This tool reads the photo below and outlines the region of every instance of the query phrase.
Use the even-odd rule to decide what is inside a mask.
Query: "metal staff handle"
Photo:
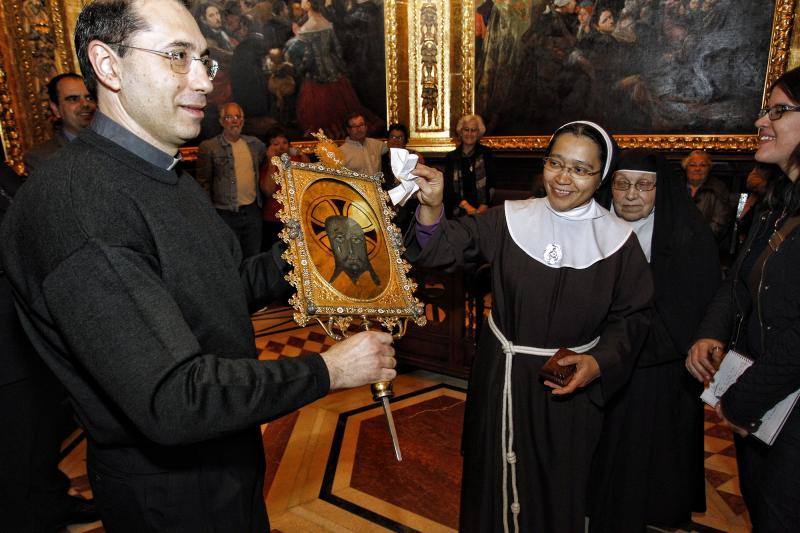
[[[373,400],[382,404],[394,450],[396,458],[398,462],[402,461],[402,455],[400,450],[398,438],[393,418],[389,400],[394,396],[392,381],[381,381],[371,385],[371,391],[373,396]],[[365,331],[369,331],[369,321],[366,316],[363,316],[363,327]]]

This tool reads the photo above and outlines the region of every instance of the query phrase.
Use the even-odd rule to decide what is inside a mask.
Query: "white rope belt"
[[[515,345],[506,339],[493,320],[491,313],[488,322],[491,330],[501,345],[505,358],[505,366],[503,392],[501,448],[503,470],[502,474],[503,490],[503,525],[505,533],[509,533],[508,515],[507,508],[511,511],[513,518],[513,529],[514,533],[519,533],[519,520],[520,506],[516,478],[516,455],[513,450],[514,433],[511,379],[512,357],[515,354],[533,355],[547,357],[554,355],[559,350]],[[585,353],[599,343],[599,336],[584,345],[568,348],[579,354]],[[513,500],[509,508],[508,499],[508,465],[511,465],[511,482]]]

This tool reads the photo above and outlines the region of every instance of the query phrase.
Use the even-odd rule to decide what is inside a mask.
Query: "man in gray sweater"
[[[38,352],[66,388],[88,440],[87,464],[94,497],[107,531],[269,531],[263,496],[264,457],[259,425],[325,395],[330,390],[392,379],[395,375],[391,335],[379,332],[362,332],[320,354],[259,362],[249,312],[290,289],[282,277],[285,266],[277,250],[244,259],[235,238],[192,176],[175,170],[179,146],[197,135],[217,64],[207,56],[207,44],[190,13],[178,0],[98,0],[86,6],[78,19],[75,38],[78,57],[88,86],[97,90],[99,110],[92,126],[34,173],[17,196],[0,231],[3,265],[13,288],[21,321]]]

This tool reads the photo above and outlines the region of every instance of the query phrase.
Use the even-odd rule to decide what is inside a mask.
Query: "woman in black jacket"
[[[487,212],[493,192],[492,150],[479,143],[486,130],[483,120],[479,115],[465,115],[458,121],[456,129],[460,142],[456,149],[447,154],[446,167],[444,175],[445,184],[444,198],[445,216],[449,218],[466,215],[478,215]]]
[[[687,369],[699,381],[708,381],[713,377],[714,369],[726,347],[747,355],[755,361],[724,394],[716,411],[736,434],[736,446],[741,488],[755,531],[795,531],[800,521],[800,409],[795,408],[772,446],[768,446],[748,435],[759,428],[763,415],[778,402],[800,387],[800,241],[797,226],[800,221],[800,160],[798,156],[800,139],[800,69],[794,69],[781,76],[772,87],[768,107],[762,110],[755,124],[759,129],[759,147],[755,155],[756,161],[776,165],[782,172],[755,223],[729,278],[718,291],[698,329],[697,340],[690,350],[686,363]]]

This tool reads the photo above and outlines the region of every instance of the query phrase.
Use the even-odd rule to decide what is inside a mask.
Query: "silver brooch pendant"
[[[543,258],[545,263],[549,265],[554,265],[560,262],[563,255],[562,250],[560,245],[555,243],[549,243],[545,248]]]

